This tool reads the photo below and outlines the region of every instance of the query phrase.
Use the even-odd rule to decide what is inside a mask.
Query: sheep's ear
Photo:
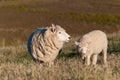
[[[75,45],[79,45],[79,42],[75,41]]]
[[[52,27],[55,27],[54,23],[53,25],[52,23]]]
[[[56,31],[56,30],[55,26],[53,26],[50,28],[51,32],[55,33]]]

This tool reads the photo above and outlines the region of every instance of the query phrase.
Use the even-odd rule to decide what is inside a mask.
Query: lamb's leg
[[[86,58],[86,64],[89,65],[90,65],[90,56],[89,54]]]
[[[97,56],[98,56],[96,53],[94,56],[93,54],[92,64],[95,65],[96,65],[97,60]]]
[[[104,64],[106,64],[107,60],[106,62],[107,58],[107,49],[103,49],[103,53],[104,59],[103,57],[104,61]]]

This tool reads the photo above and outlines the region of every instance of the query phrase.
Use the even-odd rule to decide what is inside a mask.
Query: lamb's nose
[[[71,39],[71,37],[68,38]]]

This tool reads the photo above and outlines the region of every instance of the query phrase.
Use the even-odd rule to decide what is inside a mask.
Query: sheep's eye
[[[61,34],[61,32],[58,33]]]

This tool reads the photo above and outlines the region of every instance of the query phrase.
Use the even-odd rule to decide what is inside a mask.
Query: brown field
[[[0,80],[119,80],[120,78],[120,23],[120,0],[33,0],[0,0]],[[67,33],[68,33],[72,36],[72,40],[68,43],[66,43],[63,49],[63,52],[58,57],[55,61],[55,65],[50,68],[46,67],[48,66],[43,66],[38,63],[35,63],[31,58],[27,51],[26,44],[28,38],[31,32],[35,30],[36,28],[50,26],[52,23],[57,24],[61,26],[66,29]],[[91,66],[86,66],[82,64],[82,62],[81,58],[76,55],[74,40],[75,40],[84,34],[95,29],[99,29],[103,31],[107,34],[109,42],[108,53],[108,61],[107,65],[103,65],[102,55],[99,56],[98,62],[96,66],[90,65]]]

